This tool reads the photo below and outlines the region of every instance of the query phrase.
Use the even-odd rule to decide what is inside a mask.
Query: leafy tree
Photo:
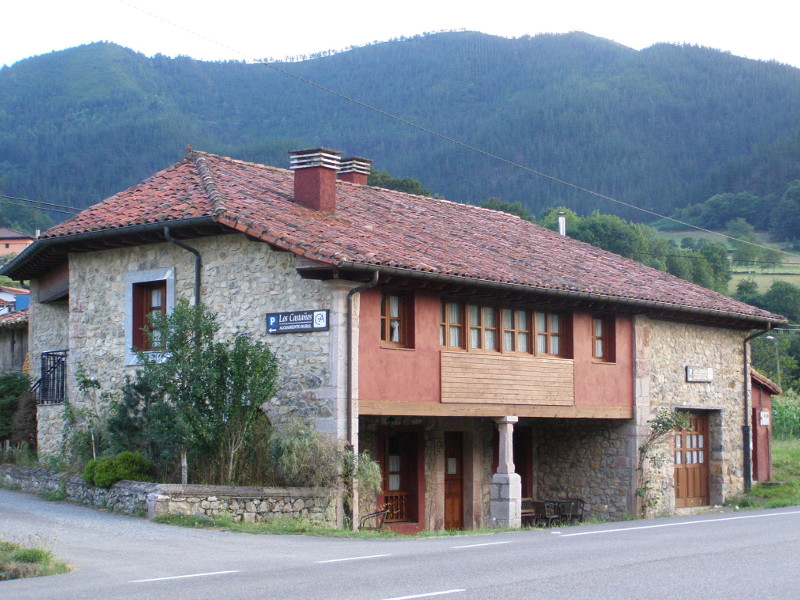
[[[786,317],[793,323],[800,323],[800,287],[785,281],[779,280],[775,280],[769,289],[761,298],[761,305],[766,309]]]
[[[482,207],[493,210],[505,212],[514,215],[531,222],[535,222],[535,218],[528,209],[520,201],[512,202],[508,202],[495,198],[490,198],[479,205]]]
[[[255,341],[245,334],[238,334],[229,342],[214,340],[219,330],[216,315],[203,305],[192,306],[182,297],[170,315],[158,315],[152,321],[150,329],[160,331],[166,352],[160,353],[139,353],[143,368],[126,388],[126,394],[115,410],[112,420],[118,447],[122,445],[120,437],[130,431],[131,449],[144,450],[153,459],[173,458],[177,449],[191,451],[195,458],[215,461],[218,467],[217,478],[219,483],[234,484],[249,446],[256,434],[262,413],[261,406],[275,394],[278,368],[276,358],[262,342]]]
[[[388,173],[383,171],[372,169],[368,177],[368,185],[423,196],[431,196],[430,191],[424,188],[419,180],[410,177],[400,178],[395,178]]]

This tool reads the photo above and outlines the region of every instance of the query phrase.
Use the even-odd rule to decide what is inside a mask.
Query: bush
[[[115,457],[104,457],[90,460],[83,471],[83,479],[88,483],[99,487],[108,488],[119,480],[146,481],[152,481],[153,463],[145,458],[141,454],[132,452],[122,452]]]
[[[8,372],[0,374],[0,441],[9,440],[12,438],[13,429],[12,424],[13,418],[18,409],[21,396],[29,389],[30,385],[28,377],[21,373],[15,372]]]

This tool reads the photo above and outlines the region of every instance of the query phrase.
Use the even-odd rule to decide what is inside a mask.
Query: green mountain
[[[288,166],[287,150],[320,145],[375,159],[374,166],[395,176],[419,178],[431,191],[453,200],[478,203],[491,197],[520,202],[534,212],[563,204],[582,214],[595,209],[642,221],[646,216],[474,151],[348,100],[354,99],[513,162],[636,205],[665,213],[723,192],[779,194],[800,172],[800,70],[785,65],[743,59],[708,48],[660,44],[638,51],[582,33],[507,39],[471,32],[437,34],[371,45],[306,61],[273,64],[291,76],[265,65],[145,56],[112,44],[92,44],[28,59],[0,70],[0,192],[82,208],[135,183],[181,157],[186,145],[247,160]],[[2,203],[2,214],[8,221],[15,206]]]

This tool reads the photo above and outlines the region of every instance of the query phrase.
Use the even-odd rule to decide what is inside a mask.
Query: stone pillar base
[[[521,528],[521,479],[518,473],[495,473],[492,478],[490,497],[490,518],[493,527],[504,528]]]

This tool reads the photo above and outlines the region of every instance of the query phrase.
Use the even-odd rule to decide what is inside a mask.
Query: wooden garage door
[[[708,417],[707,413],[691,412],[689,416],[689,426],[685,429],[676,430],[675,437],[674,475],[675,491],[675,504],[676,508],[704,506],[709,504],[709,486]]]

